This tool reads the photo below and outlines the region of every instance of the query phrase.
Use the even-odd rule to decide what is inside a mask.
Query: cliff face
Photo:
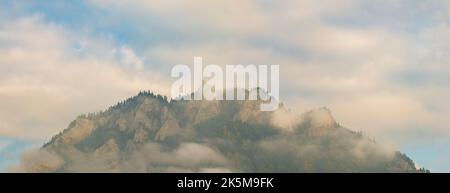
[[[290,115],[284,107],[274,112],[259,112],[259,101],[167,101],[165,97],[157,96],[147,92],[141,93],[103,112],[79,117],[71,123],[69,127],[46,144],[39,151],[24,157],[21,168],[22,171],[39,172],[43,171],[54,172],[417,172],[413,162],[404,154],[383,147],[357,133],[342,127],[333,118],[329,110],[325,108],[309,111],[299,116]]]

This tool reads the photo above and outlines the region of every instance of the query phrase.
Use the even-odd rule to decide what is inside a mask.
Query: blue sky
[[[142,90],[150,90],[167,95],[173,80],[169,76],[170,67],[180,63],[192,64],[194,56],[204,56],[204,63],[227,64],[279,64],[281,72],[281,99],[294,110],[302,111],[323,106],[329,107],[338,121],[349,128],[360,131],[382,143],[404,151],[422,166],[435,171],[450,171],[450,153],[447,149],[450,141],[450,104],[447,100],[450,96],[450,5],[448,1],[391,0],[371,1],[367,0],[313,1],[210,1],[138,0],[124,1],[114,0],[40,1],[12,1],[0,0],[0,110],[0,145],[0,154],[12,155],[1,158],[0,169],[18,160],[18,155],[28,147],[37,147],[63,129],[79,114],[99,111]]]
[[[0,171],[7,171],[12,167],[19,162],[20,158],[20,155],[25,151],[31,148],[42,145],[38,142],[36,142],[28,140],[20,140],[12,138],[0,137]]]

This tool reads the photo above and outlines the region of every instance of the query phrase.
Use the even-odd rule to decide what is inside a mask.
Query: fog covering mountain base
[[[327,108],[316,109],[297,115],[282,105],[277,111],[265,112],[258,110],[263,100],[221,101],[169,100],[165,97],[148,92],[141,92],[136,96],[132,97],[102,112],[79,116],[63,131],[54,137],[40,149],[27,152],[22,156],[21,163],[11,170],[22,172],[427,172],[423,169],[417,169],[412,160],[402,153],[383,146],[357,132],[345,128],[336,122]]]

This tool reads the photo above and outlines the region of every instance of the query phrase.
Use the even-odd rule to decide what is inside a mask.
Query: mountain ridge
[[[275,112],[267,112],[259,111],[260,100],[226,101],[210,101],[168,100],[167,97],[144,91],[101,112],[82,115],[70,123],[68,127],[54,137],[33,155],[25,155],[19,170],[33,172],[192,172],[218,171],[223,172],[428,172],[424,169],[416,169],[413,161],[404,154],[398,151],[384,149],[374,142],[366,138],[362,134],[345,128],[336,122],[328,108],[321,108],[308,111],[299,116],[286,116],[290,113],[283,106]],[[44,156],[50,160],[33,160],[33,156]],[[288,125],[286,117],[294,121]],[[280,124],[274,120],[280,118]]]

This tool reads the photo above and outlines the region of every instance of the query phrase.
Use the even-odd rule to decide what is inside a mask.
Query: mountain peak
[[[339,126],[332,115],[331,111],[326,107],[322,107],[317,109],[311,110],[303,114],[303,122],[305,122],[313,129],[318,129],[320,130],[333,128]]]
[[[115,171],[128,172],[203,171],[210,169],[221,171],[262,172],[346,172],[350,171],[361,172],[416,172],[414,164],[405,156],[396,155],[387,157],[380,153],[379,147],[361,136],[338,125],[328,108],[323,107],[309,111],[299,117],[295,116],[289,118],[298,119],[300,123],[291,130],[281,131],[278,127],[271,124],[271,118],[275,115],[283,117],[283,113],[259,111],[258,105],[259,101],[167,101],[167,97],[147,92],[141,92],[136,96],[123,101],[103,112],[80,117],[71,123],[67,129],[55,137],[41,149],[62,161],[56,166],[47,166],[54,171],[70,172],[85,171]],[[190,148],[184,148],[187,144],[195,144]],[[204,155],[194,159],[190,155]],[[97,165],[93,168],[89,168],[93,162]],[[28,159],[27,165],[33,167]],[[36,162],[37,166],[44,164]],[[42,162],[46,160],[36,159]]]

